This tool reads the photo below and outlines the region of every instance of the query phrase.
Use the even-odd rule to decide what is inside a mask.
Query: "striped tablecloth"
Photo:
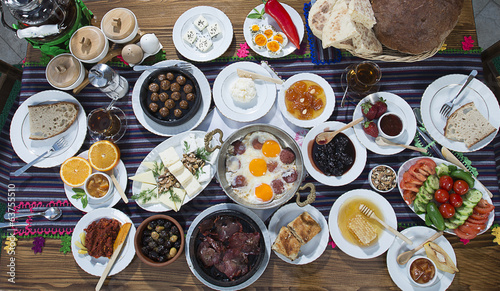
[[[24,164],[12,149],[9,133],[12,117],[21,102],[37,92],[54,89],[45,80],[45,66],[25,66],[23,73],[22,90],[19,98],[10,113],[9,118],[0,135],[0,201],[7,202],[7,187],[15,187],[15,205],[23,211],[27,208],[40,209],[50,205],[61,205],[64,212],[62,219],[51,223],[43,218],[33,218],[32,229],[55,231],[65,230],[69,233],[84,213],[70,205],[67,201],[62,182],[59,176],[59,167],[43,169],[33,167],[18,178],[11,174]],[[382,71],[381,90],[394,93],[402,97],[413,107],[419,106],[422,95],[427,86],[439,77],[449,74],[468,74],[473,68],[479,71],[478,79],[482,81],[482,66],[479,54],[439,54],[429,59],[415,63],[378,63]],[[132,109],[131,100],[132,89],[140,74],[124,67],[114,68],[130,82],[130,92],[128,96],[117,102],[117,106],[124,110],[128,118],[128,130],[119,145],[129,176],[134,175],[140,163],[151,150],[166,138],[150,133],[136,120]],[[351,121],[356,102],[352,101],[342,108],[339,103],[343,93],[340,83],[340,75],[348,64],[361,60],[347,57],[342,62],[331,65],[314,65],[309,58],[279,60],[270,60],[269,63],[283,79],[302,72],[313,72],[325,78],[334,89],[337,101],[335,110],[329,120],[345,122]],[[404,161],[421,154],[407,150],[393,156],[382,156],[368,151],[368,159],[362,174],[354,181],[346,186],[338,187],[325,186],[308,177],[305,182],[314,182],[317,190],[317,199],[313,205],[317,208],[328,218],[329,211],[336,199],[347,191],[355,189],[370,189],[368,181],[368,172],[374,166],[382,163],[390,165],[397,170]],[[500,169],[500,140],[499,135],[483,150],[465,154],[478,170],[482,181],[494,195],[494,203],[498,210],[500,206],[498,169]],[[196,198],[182,207],[181,211],[167,213],[178,219],[186,230],[198,214],[209,206],[225,202],[231,202],[214,179],[205,190]],[[384,195],[394,208],[401,227],[424,223],[406,206],[397,189]],[[96,89],[89,86],[76,97],[83,106],[87,114],[93,109],[107,105],[110,100]],[[114,207],[128,214],[136,225],[152,214],[143,210],[133,201],[126,205],[121,201]],[[229,63],[223,61],[196,64],[205,74],[211,85],[218,74]],[[88,136],[80,151],[88,150],[90,143]],[[132,183],[128,182],[126,192],[131,196]],[[496,222],[500,221],[500,211],[496,211]]]

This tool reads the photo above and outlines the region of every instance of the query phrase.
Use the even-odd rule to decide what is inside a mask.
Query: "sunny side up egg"
[[[226,179],[231,185],[235,194],[247,202],[253,204],[261,204],[270,202],[279,195],[284,193],[292,187],[293,181],[290,183],[284,180],[292,174],[296,176],[295,156],[289,148],[284,150],[293,154],[293,161],[289,160],[285,163],[281,160],[280,155],[283,150],[279,142],[275,136],[266,132],[253,132],[244,137],[242,141],[235,141],[232,145],[231,153],[226,160]]]

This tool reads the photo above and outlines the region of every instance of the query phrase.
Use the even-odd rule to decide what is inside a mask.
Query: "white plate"
[[[131,227],[121,252],[113,267],[111,269],[109,275],[110,276],[117,274],[127,267],[135,256],[134,237],[135,237],[136,229],[131,219],[125,213],[113,208],[100,208],[88,213],[81,218],[75,227],[72,235],[71,246],[73,256],[78,265],[85,271],[90,274],[96,276],[101,276],[109,260],[108,258],[102,257],[97,259],[89,255],[78,254],[79,249],[75,244],[76,241],[80,241],[79,235],[92,222],[104,218],[113,218],[119,221],[122,225],[125,223],[132,223]]]
[[[190,134],[195,134],[196,138],[204,138],[207,132],[199,131],[191,131],[183,133],[174,136],[164,141],[154,148],[144,159],[136,171],[135,175],[148,171],[148,168],[142,164],[144,162],[161,161],[159,154],[169,148],[174,147],[179,157],[182,157],[183,151],[183,145],[181,144],[182,140],[186,138]],[[136,200],[138,206],[147,211],[156,212],[164,212],[172,210],[171,208],[160,203],[156,204],[147,205],[143,205]],[[185,197],[182,205],[186,204],[200,194],[207,186],[213,178],[215,174],[215,167],[211,163],[211,175],[210,180],[202,183],[200,183],[202,187],[200,191],[191,197],[187,195]],[[141,190],[141,182],[133,181],[132,187],[132,191],[133,195],[139,194]],[[218,153],[218,149],[211,154],[212,157],[216,157]]]
[[[254,80],[255,84],[257,95],[249,104],[239,104],[233,100],[231,93],[231,89],[234,83],[238,80],[237,69],[242,69],[270,77],[273,77],[262,67],[255,63],[243,61],[232,64],[223,69],[219,74],[216,79],[213,86],[213,95],[215,104],[221,113],[228,118],[240,122],[248,122],[256,120],[265,115],[269,112],[273,105],[276,97],[276,85],[272,83],[259,80]]]
[[[473,79],[462,93],[463,99],[453,107],[453,111],[468,103],[473,102],[482,115],[489,120],[492,125],[497,128],[496,132],[491,134],[486,138],[470,148],[466,147],[465,143],[447,139],[444,135],[444,128],[446,124],[446,118],[442,116],[439,112],[443,104],[455,96],[458,92],[468,76],[459,74],[452,74],[440,78],[436,80],[427,87],[421,100],[421,108],[422,118],[426,128],[432,138],[442,145],[452,150],[462,152],[470,152],[479,150],[489,144],[494,138],[498,132],[500,125],[500,109],[497,99],[490,89],[483,83],[477,79]]]
[[[274,19],[266,13],[263,17],[263,19],[251,19],[246,16],[243,26],[244,36],[246,42],[253,51],[262,56],[270,58],[278,58],[286,56],[294,52],[297,48],[291,42],[288,38],[288,44],[282,49],[282,53],[275,55],[269,53],[266,48],[262,49],[258,49],[254,44],[252,35],[250,31],[251,25],[255,24],[266,25],[270,25],[274,28],[276,32],[282,32],[280,27]],[[286,10],[290,16],[297,30],[299,38],[299,43],[301,43],[303,39],[304,35],[304,24],[301,15],[293,8],[286,4],[281,2],[282,5]],[[260,4],[255,8],[260,12],[264,8],[264,4]],[[247,14],[255,13],[254,9]]]
[[[77,100],[69,94],[65,92],[54,90],[48,90],[34,94],[21,104],[14,114],[11,124],[10,131],[10,135],[11,143],[15,152],[24,162],[28,163],[35,159],[43,153],[50,149],[55,142],[60,138],[64,136],[68,143],[64,148],[56,152],[36,163],[33,167],[44,168],[48,168],[60,165],[67,159],[75,155],[82,145],[85,139],[87,131],[87,123],[85,110]],[[50,104],[62,101],[67,101],[78,105],[79,110],[77,118],[70,128],[58,135],[45,140],[29,140],[30,132],[29,115],[28,106],[33,105]]]
[[[449,287],[453,280],[455,275],[436,269],[438,278],[434,284],[426,288],[417,287],[411,284],[406,272],[406,265],[399,265],[396,260],[397,256],[403,252],[411,250],[414,247],[410,247],[400,239],[396,238],[387,253],[387,259],[386,257],[388,271],[394,283],[402,290],[445,290]],[[437,232],[433,229],[422,226],[415,226],[403,230],[401,233],[413,241],[414,245],[419,245]],[[452,246],[444,236],[441,236],[433,241],[440,246],[450,257],[456,266],[456,257]],[[421,250],[417,251],[415,255],[421,255],[425,256],[425,250],[423,247]]]
[[[72,198],[75,193],[72,189],[74,188],[65,184],[64,187],[65,193],[69,202],[75,207],[81,211],[88,212],[99,208],[112,207],[120,201],[121,197],[115,186],[112,198],[106,202],[100,205],[94,205],[90,203],[84,208],[83,207],[81,200]],[[123,190],[124,190],[126,194],[127,181],[127,171],[125,166],[122,160],[120,160],[117,166],[113,170],[113,172]],[[88,151],[84,151],[77,156],[88,159]],[[84,189],[84,185],[77,188]],[[93,169],[92,172],[99,172]]]
[[[332,176],[327,176],[317,170],[310,159],[308,147],[309,143],[314,142],[317,135],[326,130],[335,130],[343,127],[345,123],[334,121],[328,121],[313,128],[308,132],[303,141],[301,148],[302,155],[304,158],[304,164],[307,171],[317,181],[330,186],[340,186],[345,185],[355,180],[362,172],[366,164],[367,156],[367,152],[365,147],[363,147],[357,139],[352,128],[344,130],[343,133],[350,139],[354,146],[356,153],[355,160],[350,170],[340,177]]]
[[[293,124],[300,127],[309,128],[314,126],[320,123],[328,120],[332,114],[335,107],[335,95],[333,90],[331,86],[325,79],[318,75],[310,73],[300,73],[293,76],[286,80],[278,94],[278,105],[281,112],[284,117]],[[289,113],[286,108],[285,101],[285,94],[287,89],[292,85],[297,82],[303,80],[308,80],[317,83],[324,91],[326,98],[326,104],[322,114],[314,119],[310,120],[300,120],[296,118]]]
[[[362,247],[353,244],[344,238],[338,226],[338,216],[340,208],[345,201],[353,197],[361,197],[372,202],[380,209],[384,216],[383,220],[390,226],[397,230],[397,219],[394,210],[388,201],[382,196],[371,190],[359,189],[349,191],[339,197],[334,203],[329,214],[329,227],[332,238],[336,245],[346,254],[359,259],[368,259],[376,257],[384,253],[394,241],[395,235],[390,232],[386,229],[383,229],[382,233],[375,244],[367,247]]]
[[[404,173],[413,165],[420,159],[422,159],[421,157],[417,157],[409,160],[402,164],[398,171],[397,176],[397,183],[399,191],[403,198],[403,191],[400,186],[400,182],[402,179]],[[482,192],[484,198],[488,203],[492,204],[492,200],[486,192],[484,186],[477,183],[473,187]],[[492,226],[494,219],[495,214],[493,213],[496,211],[492,211],[489,215],[488,224],[487,222],[487,227],[478,234],[479,235],[487,231]],[[438,165],[443,163],[447,165],[454,165],[447,161],[436,158],[430,157],[425,157],[431,159]],[[454,231],[446,229],[445,232],[451,234],[456,235]],[[425,222],[425,214],[417,215]],[[407,206],[414,212],[415,212],[413,204]],[[475,181],[477,179],[474,177]]]
[[[173,40],[175,47],[179,52],[182,55],[188,59],[199,62],[210,61],[222,55],[228,48],[232,41],[233,35],[233,28],[228,16],[218,9],[208,6],[199,6],[190,9],[183,13],[177,20],[173,29]],[[190,28],[197,33],[198,37],[204,36],[212,40],[213,44],[211,48],[206,52],[202,52],[197,49],[195,45],[196,41],[191,45],[183,40],[183,36]],[[201,33],[194,25],[193,22],[197,19],[199,15],[202,15],[210,25],[216,22],[220,25],[221,33],[214,38],[210,38],[206,27]]]
[[[210,108],[211,98],[211,91],[209,82],[201,70],[187,62],[176,60],[167,60],[156,63],[154,66],[161,67],[169,67],[174,65],[177,63],[183,63],[187,65],[192,69],[192,73],[199,85],[202,99],[199,109],[191,119],[184,123],[176,126],[167,126],[161,125],[151,119],[144,113],[140,103],[140,93],[142,84],[153,70],[147,70],[143,72],[136,82],[132,94],[132,105],[134,113],[137,119],[148,131],[161,136],[169,136],[188,131],[198,126],[206,116]]]
[[[392,140],[394,142],[408,145],[412,143],[416,130],[416,120],[411,107],[404,99],[392,93],[384,92],[378,92],[369,95],[361,100],[357,105],[353,114],[353,120],[363,117],[361,106],[364,102],[369,101],[373,103],[379,100],[380,96],[387,102],[387,112],[393,112],[405,118],[405,129],[403,134],[396,139]],[[396,154],[404,150],[404,148],[397,146],[380,146],[375,143],[375,138],[366,134],[363,129],[363,123],[359,123],[353,127],[357,137],[362,144],[368,149],[373,152],[382,155],[391,155]]]
[[[310,205],[306,205],[305,207],[300,207],[295,203],[290,203],[278,209],[272,217],[269,224],[269,229],[270,241],[274,242],[276,239],[282,226],[285,226],[305,211],[309,213],[312,218],[321,226],[321,231],[310,241],[301,247],[298,258],[293,261],[280,254],[275,251],[274,252],[279,258],[288,263],[298,265],[308,264],[308,263],[312,262],[321,256],[325,250],[328,244],[329,236],[328,225],[324,216],[314,207]]]

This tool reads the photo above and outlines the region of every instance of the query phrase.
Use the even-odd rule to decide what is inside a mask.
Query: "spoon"
[[[437,146],[426,133],[421,130],[419,126],[423,127],[425,127],[422,120],[421,111],[419,107],[415,107],[417,108],[413,108],[414,115],[418,124],[417,129],[418,132],[423,141],[429,145],[431,146],[428,148],[433,150],[429,152],[431,154],[438,157],[442,159],[445,159],[441,152],[438,148]]]
[[[422,148],[414,147],[416,146],[411,146],[403,144],[395,143],[383,137],[379,136],[375,139],[376,144],[380,146],[398,146],[424,153],[427,153],[427,150]]]
[[[441,236],[443,233],[443,231],[441,231],[434,234],[434,235],[430,237],[412,250],[404,252],[399,255],[398,256],[396,260],[397,260],[398,264],[402,265],[406,264],[415,253],[422,248],[425,244],[434,240]]]
[[[365,118],[361,117],[357,119],[356,119],[344,126],[339,129],[332,132],[332,131],[323,132],[317,135],[315,140],[317,144],[322,145],[328,144],[337,134],[345,130],[346,129],[350,128],[359,123],[363,121],[364,119]]]
[[[51,220],[56,220],[61,217],[62,213],[61,209],[57,207],[50,207],[44,211],[35,213],[29,212],[31,213],[16,213],[15,218],[22,218],[30,216],[43,216],[47,219],[53,221]],[[4,217],[5,219],[9,219],[8,212]]]
[[[349,88],[347,84],[346,87],[346,88],[341,101],[341,107],[345,106],[344,105],[345,98]]]

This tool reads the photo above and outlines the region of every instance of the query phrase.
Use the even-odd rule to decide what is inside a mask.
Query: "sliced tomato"
[[[416,192],[409,190],[404,190],[403,193],[403,198],[405,202],[409,205],[411,205],[416,198]]]
[[[423,159],[419,159],[416,164],[419,165],[419,168],[426,172],[430,175],[435,174],[436,163],[431,159],[427,158],[421,158]]]
[[[489,205],[488,201],[482,198],[481,199],[478,203],[477,206],[483,208],[488,206]]]
[[[466,221],[463,225],[463,226],[468,227],[470,227],[479,232],[484,229],[485,225],[483,224],[479,224],[473,223],[469,221]]]
[[[418,185],[416,185],[412,183],[405,182],[403,179],[400,183],[400,185],[401,189],[406,190],[412,191],[414,192],[418,192],[419,188]]]
[[[459,230],[465,233],[469,234],[473,234],[477,235],[480,231],[480,229],[477,229],[477,228],[470,225],[468,225],[465,223],[457,228],[459,229]]]
[[[492,204],[488,204],[488,206],[486,207],[477,207],[479,206],[474,207],[474,211],[480,214],[488,214],[495,208]]]
[[[408,171],[412,177],[413,176],[416,179],[422,182],[426,182],[425,181],[427,178],[428,177],[422,174],[418,171],[418,164],[413,164]]]
[[[479,224],[484,224],[488,222],[488,217],[482,219],[478,219],[472,218],[472,215],[466,220],[472,223]]]
[[[462,231],[458,228],[456,230],[455,228],[455,233],[459,238],[464,239],[465,239],[469,240],[474,238],[478,235],[476,234],[472,234],[466,233]]]
[[[419,188],[423,183],[423,182],[417,179],[413,176],[411,175],[409,171],[408,171],[403,174],[403,179],[401,179],[407,183],[409,183],[417,185]]]
[[[485,219],[488,219],[489,214],[482,214],[475,212],[473,214],[469,216],[469,220],[470,218],[474,219],[479,220]]]

